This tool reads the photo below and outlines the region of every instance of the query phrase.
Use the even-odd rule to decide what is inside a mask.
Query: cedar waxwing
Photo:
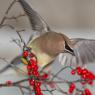
[[[70,65],[76,65],[74,66],[86,64],[95,61],[95,40],[85,39],[78,38],[74,39],[69,39],[66,35],[59,33],[53,32],[49,27],[47,24],[38,13],[31,8],[27,2],[23,0],[19,0],[20,3],[22,7],[26,13],[28,17],[33,31],[34,29],[34,32],[32,31],[32,35],[31,35],[29,40],[27,44],[27,48],[28,46],[31,50],[36,56],[38,60],[38,63],[39,67],[43,68],[47,67],[59,54],[59,61],[61,64]],[[16,64],[20,57],[22,61],[22,62],[26,64],[28,64],[27,60],[23,58],[22,59],[20,55],[19,57],[17,57],[10,63],[12,64]],[[37,33],[37,35],[33,35]]]
[[[95,40],[85,39],[78,38],[74,39],[69,39],[66,35],[59,33],[53,32],[49,27],[47,24],[38,13],[31,8],[26,1],[22,0],[19,0],[19,1],[23,8],[29,18],[30,24],[31,22],[32,29],[39,32],[40,36],[36,37],[33,41],[32,39],[32,35],[30,38],[27,46],[30,47],[33,52],[34,52],[38,59],[39,65],[39,66],[44,67],[50,63],[55,59],[58,54],[59,56],[59,61],[62,63],[61,61],[65,58],[64,62],[66,63],[64,64],[80,65],[80,64],[82,65],[90,62],[94,62],[95,58]]]
[[[40,34],[40,36],[33,40],[32,41],[31,36],[27,45],[30,49],[31,48],[32,51],[36,56],[38,60],[38,63],[40,67],[43,67],[47,65],[52,62],[57,55],[62,52],[68,52],[72,54],[74,54],[73,49],[72,44],[68,37],[62,34],[51,31],[51,30],[44,20],[42,19],[40,15],[29,6],[27,2],[26,4],[26,1],[22,0],[19,0],[19,1],[23,8],[29,18],[30,22],[32,26],[32,29],[39,32]],[[57,43],[54,43],[55,42]]]

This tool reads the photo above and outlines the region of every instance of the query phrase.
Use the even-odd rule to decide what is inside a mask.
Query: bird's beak
[[[65,41],[65,48],[64,52],[69,53],[73,55],[74,55],[74,51]]]

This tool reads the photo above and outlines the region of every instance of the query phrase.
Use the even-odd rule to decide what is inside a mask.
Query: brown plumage
[[[60,63],[65,56],[65,63],[67,64],[71,63],[69,64],[75,64],[73,63],[80,64],[85,64],[90,62],[94,62],[95,60],[95,40],[85,39],[78,38],[74,39],[70,39],[65,35],[60,33],[52,32],[52,31],[47,24],[38,13],[31,8],[27,2],[23,0],[19,0],[20,3],[26,13],[29,18],[29,20],[31,24],[33,30],[39,33],[39,36],[34,39],[34,40],[32,39],[33,35],[30,37],[28,44],[28,47],[32,48],[31,49],[36,55],[38,59],[39,65],[43,67],[44,66],[48,64],[56,58],[56,56],[60,54],[61,52],[62,54],[61,58],[59,58]]]

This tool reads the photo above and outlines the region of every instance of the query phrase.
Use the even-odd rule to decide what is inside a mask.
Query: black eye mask
[[[74,54],[73,48],[72,50],[69,45],[68,45],[66,41],[65,42],[65,51],[72,54],[73,56]]]

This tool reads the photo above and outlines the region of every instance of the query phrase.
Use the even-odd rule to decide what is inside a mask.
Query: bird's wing
[[[30,7],[28,3],[24,0],[19,0],[20,3],[27,15],[28,16],[33,30],[41,32],[45,31],[45,32],[49,31],[50,28],[49,27],[47,24],[37,12]]]
[[[71,65],[76,65],[74,66],[80,65],[84,65],[90,63],[94,63],[95,59],[95,40],[87,39],[75,38],[77,39],[72,39],[70,40],[74,42],[74,50],[75,56],[74,56],[70,54],[65,53],[61,53],[59,56],[59,60],[62,64]]]

